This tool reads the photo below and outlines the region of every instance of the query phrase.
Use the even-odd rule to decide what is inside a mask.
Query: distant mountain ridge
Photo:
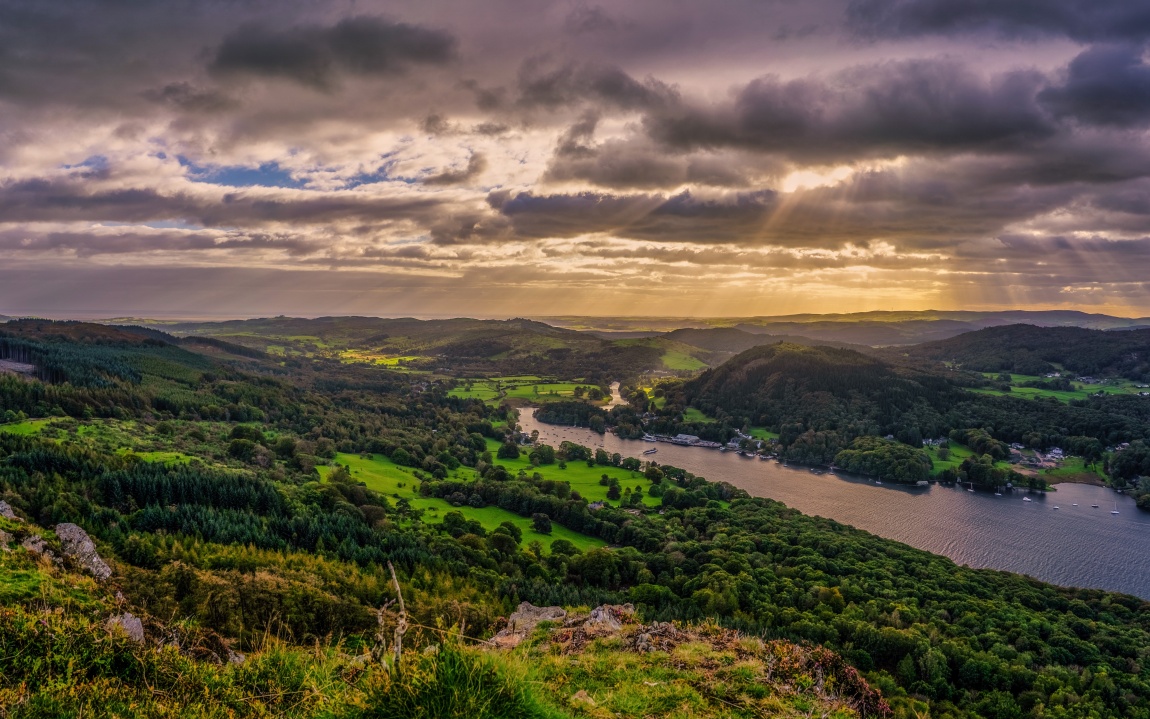
[[[662,333],[688,329],[737,329],[749,334],[763,334],[799,337],[823,343],[880,346],[901,346],[941,340],[990,327],[1021,324],[1049,327],[1077,327],[1099,330],[1120,330],[1150,328],[1150,318],[1128,318],[1066,310],[1035,311],[1019,310],[985,312],[977,311],[879,311],[843,314],[806,314],[733,318],[600,318],[554,317],[540,319],[553,325],[614,336],[641,332]]]

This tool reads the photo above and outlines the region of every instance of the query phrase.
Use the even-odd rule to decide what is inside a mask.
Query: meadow
[[[522,376],[501,377],[462,380],[460,385],[449,391],[449,396],[466,399],[478,399],[494,406],[506,400],[514,400],[518,403],[533,404],[574,399],[576,387],[589,387],[594,386],[580,382],[562,382],[526,375]]]
[[[531,520],[500,508],[491,506],[478,508],[467,505],[456,507],[445,500],[420,496],[418,491],[420,480],[411,468],[399,466],[383,455],[362,456],[354,454],[337,453],[334,462],[347,468],[353,479],[363,483],[368,489],[381,493],[391,500],[406,499],[414,509],[426,511],[425,522],[438,523],[449,512],[458,511],[466,517],[478,521],[488,532],[508,521],[521,529],[525,545],[537,539],[547,549],[555,540],[565,539],[584,551],[607,545],[604,541],[575,532],[557,524],[552,524],[552,534],[546,535],[534,531]],[[466,468],[461,468],[452,475],[453,479],[471,479],[475,472]],[[335,466],[322,466],[317,468],[324,479],[334,470]]]
[[[1135,394],[1147,390],[1138,388],[1136,383],[1123,379],[1110,379],[1098,384],[1085,384],[1078,382],[1072,382],[1073,390],[1053,390],[1020,386],[1025,383],[1047,381],[1047,378],[1029,375],[1011,374],[1010,393],[995,389],[983,388],[972,390],[979,393],[997,396],[1012,396],[1030,399],[1036,399],[1042,397],[1052,397],[1064,402],[1075,400],[1082,400],[1099,393],[1114,394]],[[983,373],[988,379],[995,379],[998,375],[994,373]]]

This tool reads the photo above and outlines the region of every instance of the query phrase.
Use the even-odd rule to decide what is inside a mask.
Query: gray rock
[[[0,517],[16,521],[23,521],[17,516],[16,516],[11,506],[6,501],[0,500]]]
[[[516,646],[533,631],[540,622],[547,621],[561,621],[567,616],[567,612],[559,606],[545,607],[537,607],[527,602],[522,602],[514,613],[509,616],[507,628],[499,632],[492,640],[495,646],[503,648],[512,648]]]
[[[15,539],[12,535],[0,529],[0,551],[9,552],[9,544]]]
[[[31,553],[38,555],[44,555],[54,559],[54,555],[48,547],[44,539],[38,535],[30,535],[25,537],[21,543],[21,546]]]
[[[635,610],[632,604],[623,605],[602,605],[592,610],[590,616],[584,624],[585,628],[589,630],[618,631],[623,627],[623,619],[634,616]]]
[[[106,627],[111,631],[123,631],[129,639],[138,644],[144,643],[145,639],[144,627],[142,622],[139,618],[128,612],[122,614],[110,617],[106,623]]]
[[[237,665],[242,664],[246,661],[246,657],[243,653],[237,652],[229,648],[227,649],[227,662],[230,664],[235,664]]]
[[[112,573],[111,569],[98,554],[94,544],[87,533],[77,525],[69,523],[63,523],[56,526],[55,531],[60,540],[63,553],[87,572],[99,580],[104,580],[110,577]]]

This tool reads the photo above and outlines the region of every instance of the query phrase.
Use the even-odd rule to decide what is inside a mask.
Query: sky
[[[0,314],[93,317],[228,317],[335,314],[493,317],[560,315],[738,316],[914,309],[1079,309],[1128,316],[1150,316],[1150,0],[620,0],[350,1],[272,0],[0,0]]]

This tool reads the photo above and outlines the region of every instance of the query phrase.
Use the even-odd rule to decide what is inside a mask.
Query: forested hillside
[[[0,408],[14,423],[0,428],[0,499],[12,508],[3,567],[20,580],[0,590],[0,695],[19,707],[11,717],[73,716],[110,697],[124,707],[183,701],[205,716],[269,712],[292,716],[409,716],[364,708],[393,705],[414,689],[356,667],[349,660],[377,642],[379,608],[395,598],[386,563],[397,569],[410,621],[405,647],[416,652],[444,640],[434,627],[460,625],[468,641],[489,637],[520,601],[573,608],[633,602],[643,622],[713,623],[755,636],[820,644],[845,658],[889,702],[895,717],[1150,717],[1150,604],[1130,596],[1057,587],[1012,574],[971,569],[667,466],[655,466],[573,445],[518,447],[513,440],[514,409],[448,395],[450,382],[330,359],[259,358],[192,353],[176,346],[42,337],[33,340],[92,365],[108,386],[0,376]],[[907,415],[944,426],[942,407],[960,389],[847,350],[781,345],[750,350],[741,359],[681,386],[683,394],[762,422],[778,403],[795,412],[792,443],[809,432],[880,433]],[[603,673],[578,674],[587,687],[570,686],[571,664],[477,658],[465,652],[450,666],[493,666],[494,678],[533,673],[530,716],[594,716],[566,700],[580,688],[603,686]],[[73,580],[22,544],[34,533],[58,549],[51,527],[74,522],[90,533],[111,569],[110,584],[64,591]],[[619,685],[656,682],[706,698],[735,717],[764,715],[753,694],[715,702],[713,684],[666,673],[693,658],[612,678]],[[125,611],[142,617],[149,641],[177,636],[188,640],[154,655],[102,637],[107,615]],[[460,681],[429,654],[411,655],[428,697]],[[219,669],[187,661],[202,645],[251,655],[239,668]],[[867,440],[850,445],[860,465],[891,460],[913,471],[914,461]],[[358,470],[368,464],[387,474],[390,490],[373,489]],[[587,475],[604,477],[595,506],[575,485]],[[137,369],[139,376],[98,369],[110,357]],[[804,680],[796,678],[795,692],[819,685],[818,668]],[[384,610],[384,635],[396,626],[396,606]],[[48,651],[59,660],[48,664],[24,660]],[[208,686],[218,686],[218,712],[211,713]],[[834,699],[813,695],[804,700],[812,708]],[[599,664],[636,660],[599,654]],[[586,651],[618,651],[609,641]]]
[[[983,372],[1010,372],[1027,375],[1041,375],[1065,370],[1076,375],[1119,376],[1141,381],[1150,381],[1150,329],[1102,331],[1075,327],[1038,327],[1030,325],[1011,325],[980,330],[945,340],[918,345],[900,350],[911,357],[958,364],[967,369]]]

